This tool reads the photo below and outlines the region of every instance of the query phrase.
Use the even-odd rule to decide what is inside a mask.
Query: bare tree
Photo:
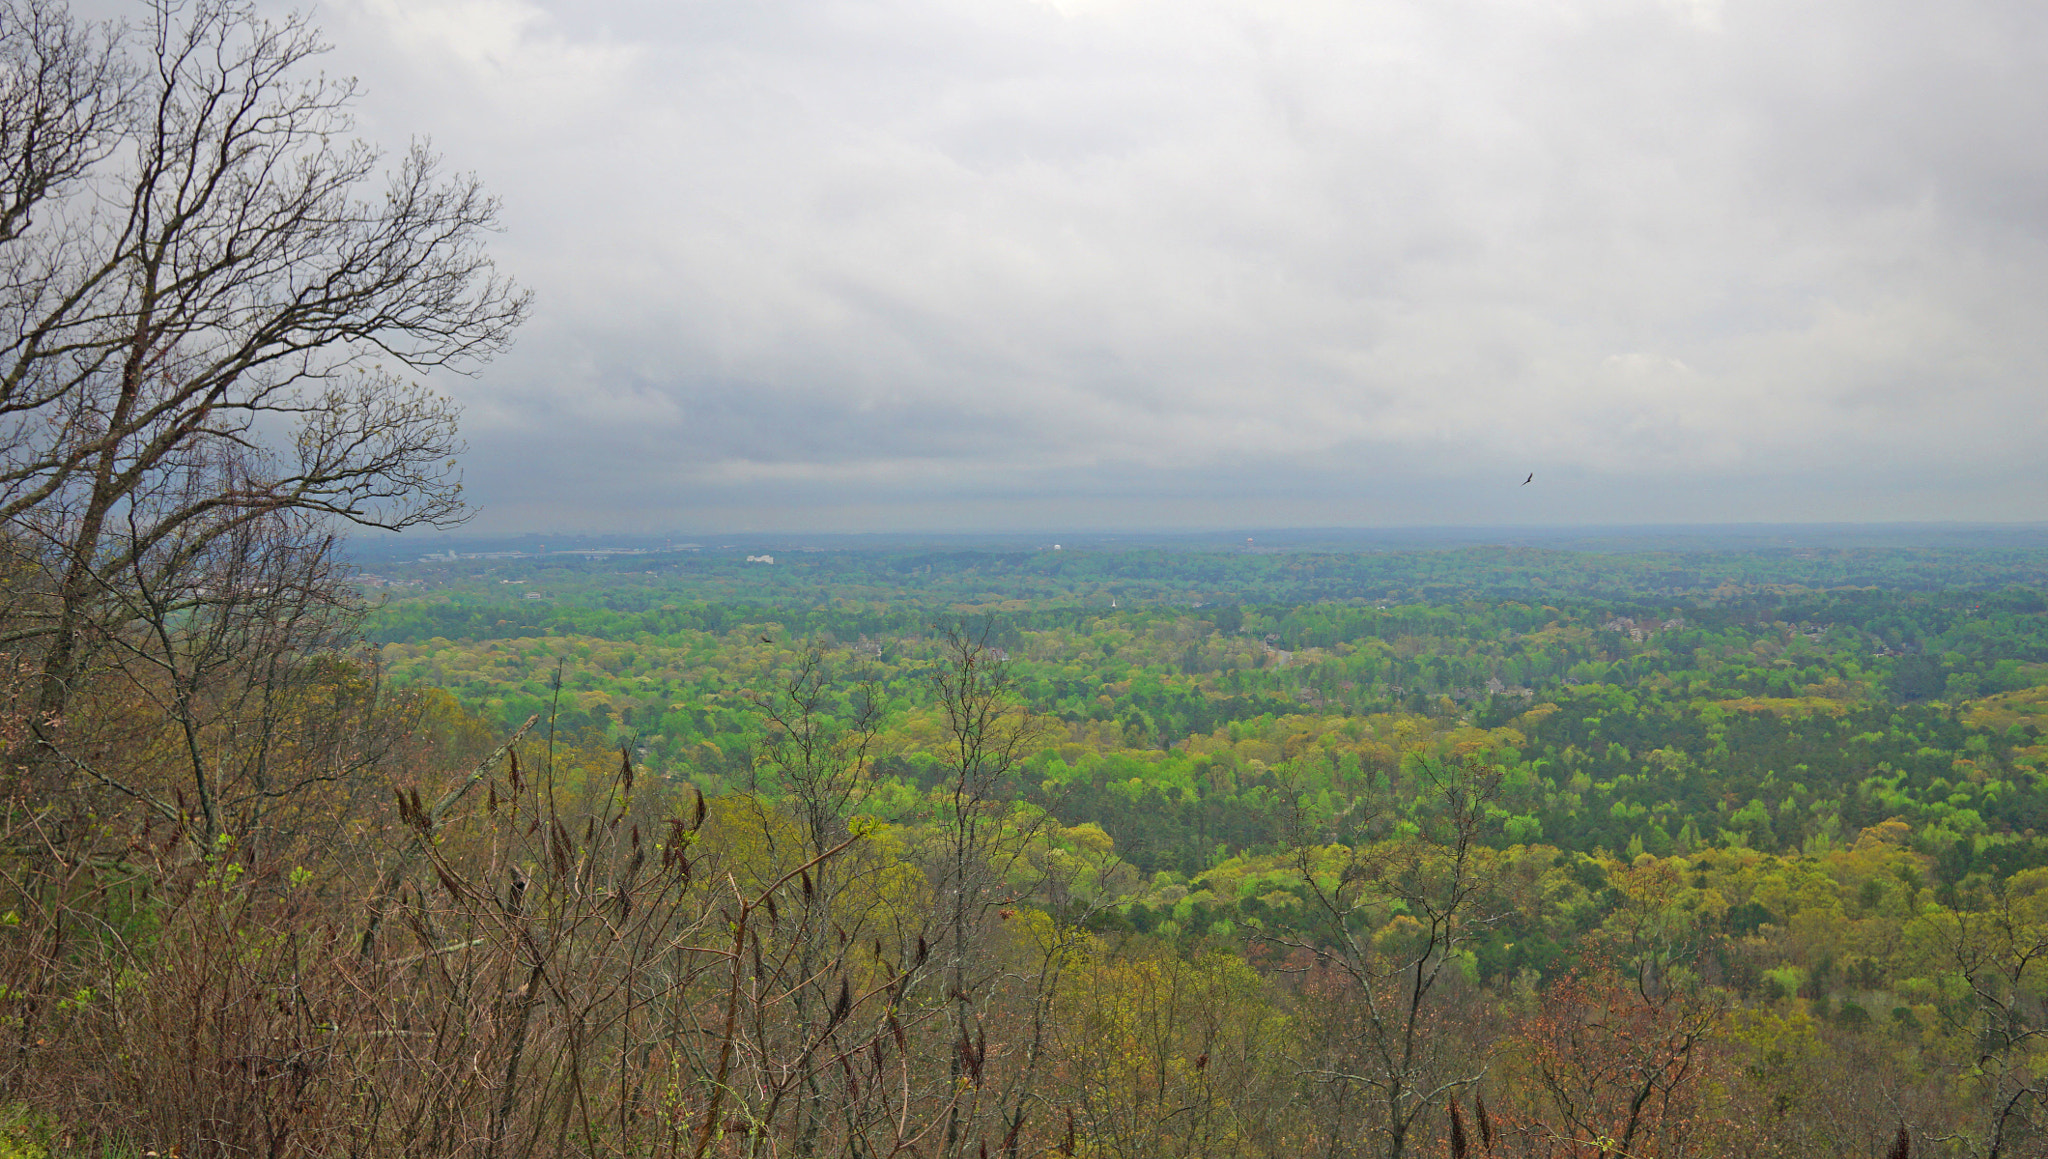
[[[1331,1092],[1341,1117],[1353,1091],[1365,1094],[1361,1111],[1367,1135],[1389,1159],[1409,1154],[1423,1120],[1483,1074],[1483,1067],[1460,1057],[1443,1016],[1444,997],[1459,951],[1492,920],[1483,907],[1488,852],[1481,843],[1489,806],[1497,796],[1502,773],[1492,766],[1419,759],[1408,762],[1418,807],[1411,822],[1396,808],[1390,782],[1354,800],[1343,815],[1319,821],[1298,804],[1292,842],[1297,870],[1309,896],[1311,920],[1303,936],[1274,938],[1278,943],[1310,953],[1320,976],[1310,981],[1328,1031],[1325,1055],[1306,1066],[1308,1076]],[[1337,1123],[1328,1134],[1332,1142],[1347,1130]]]
[[[277,825],[295,811],[334,826],[349,812],[328,796],[376,754],[377,688],[332,659],[353,623],[331,538],[336,521],[397,528],[461,517],[453,406],[404,375],[439,368],[469,373],[509,342],[528,298],[497,273],[481,245],[498,209],[473,178],[444,178],[423,144],[392,160],[350,137],[353,84],[309,73],[320,39],[300,17],[271,22],[242,0],[152,0],[135,28],[77,21],[59,0],[0,0],[0,569],[0,664],[10,690],[1,874],[24,915],[22,971],[9,970],[8,991],[20,1008],[11,1075],[22,1076],[71,982],[92,974],[79,931],[118,929],[124,895],[204,860],[223,874],[280,858]]]
[[[356,652],[361,608],[339,572],[335,538],[299,512],[277,511],[210,540],[173,568],[135,567],[119,591],[135,630],[108,635],[109,676],[85,696],[126,706],[119,714],[95,703],[97,744],[67,744],[60,753],[68,769],[135,802],[156,820],[187,828],[203,848],[225,839],[271,845],[315,827],[340,826],[353,811],[346,804],[369,789],[364,774],[416,720],[408,697],[384,695],[375,659]],[[108,735],[126,732],[128,744],[108,745]]]
[[[68,192],[85,174],[111,154],[127,116],[133,77],[107,26],[79,26],[60,3],[28,0],[0,8],[0,243],[11,242],[29,230],[39,206]],[[34,264],[16,265],[31,254],[8,250],[6,302],[14,301]]]
[[[779,978],[784,975],[792,1017],[778,1031],[796,1048],[784,1050],[793,1063],[774,1085],[775,1099],[761,1117],[773,1120],[781,1102],[789,1104],[793,1154],[814,1154],[828,1121],[857,1109],[826,1069],[836,1060],[830,1052],[806,1049],[842,1015],[835,986],[846,984],[846,946],[869,941],[878,891],[851,888],[863,879],[872,883],[894,866],[852,838],[850,821],[872,784],[868,762],[880,723],[880,693],[871,681],[857,680],[842,689],[824,649],[813,645],[800,655],[793,670],[752,700],[768,732],[756,759],[756,775],[770,775],[775,784],[758,787],[751,805],[764,812],[774,807],[759,794],[763,787],[780,796],[780,808],[795,820],[796,849],[775,849],[781,826],[765,823],[761,830],[777,860],[812,863],[800,876],[801,890],[762,921],[778,951],[769,958]],[[845,850],[839,857],[822,857],[835,848]]]
[[[1056,936],[1041,952],[1016,1001],[1025,1011],[1018,1057],[998,1075],[990,1063],[985,1012],[1000,972],[988,958],[990,922],[1032,891],[1032,885],[1013,881],[1013,871],[1029,871],[1027,854],[1039,837],[1045,815],[1017,809],[1016,770],[1042,734],[1017,695],[1003,651],[992,644],[993,622],[953,625],[944,632],[941,657],[928,676],[941,718],[939,806],[926,859],[935,897],[930,921],[941,953],[940,973],[954,1033],[947,1080],[954,1090],[968,1092],[948,1105],[943,1154],[965,1153],[979,1121],[993,1125],[1004,1154],[1016,1154],[1049,1040],[1052,1000],[1070,943]]]
[[[768,731],[756,768],[774,773],[778,783],[774,786],[790,803],[802,828],[805,847],[812,855],[845,839],[848,819],[871,785],[867,761],[880,725],[881,692],[871,679],[858,678],[843,688],[823,649],[813,646],[800,655],[794,669],[771,690],[751,698]]]
[[[1680,979],[1643,970],[1638,963],[1596,961],[1583,971],[1574,970],[1545,989],[1540,1010],[1519,1033],[1531,1060],[1538,1111],[1515,1125],[1537,1154],[1651,1157],[1683,1154],[1697,1145],[1703,1127],[1699,1090],[1706,1085],[1706,1045],[1725,1016],[1718,996]]]
[[[2048,986],[2044,986],[2043,971],[2048,965],[2048,908],[2037,894],[2022,896],[2005,881],[1976,893],[1963,908],[1931,914],[1923,924],[1936,961],[1961,994],[1937,1008],[1964,1050],[1958,1061],[1958,1083],[1977,1087],[1985,1120],[1965,1138],[1990,1159],[2019,1154],[2041,1138],[2044,1109],[2048,1111],[2048,1076],[2041,1064],[2040,1046],[2048,1040]]]
[[[34,655],[38,676],[32,723],[60,719],[107,641],[134,626],[138,603],[191,587],[212,543],[284,511],[389,528],[454,521],[461,513],[453,406],[402,375],[435,368],[470,372],[503,347],[527,310],[527,295],[497,273],[480,242],[497,222],[497,206],[473,177],[443,178],[434,155],[417,142],[394,161],[350,136],[354,83],[306,73],[323,44],[300,16],[273,23],[237,0],[154,0],[137,30],[82,25],[50,0],[0,0],[6,124],[0,184],[0,512],[12,550],[34,570],[15,585],[0,644]],[[61,769],[54,730],[38,726],[41,771]],[[292,524],[318,537],[318,519]]]

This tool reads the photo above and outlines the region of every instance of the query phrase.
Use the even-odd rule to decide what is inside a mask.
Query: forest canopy
[[[2040,1144],[2048,843],[2048,620],[2032,546],[1701,551],[1677,571],[1667,553],[1454,547],[1401,552],[844,550],[759,557],[704,551],[377,560],[354,573],[362,646],[310,640],[265,684],[217,669],[193,690],[244,690],[184,748],[226,755],[260,726],[266,807],[171,827],[116,789],[95,795],[96,839],[63,847],[48,808],[15,798],[6,1009],[23,1120],[110,1138],[190,1140],[186,1154],[424,1139],[431,1153],[675,1153],[1425,1155],[1458,1150],[1534,1156],[2025,1154]],[[188,802],[140,680],[94,696],[103,763],[152,800]],[[113,1041],[161,1044],[80,1074],[62,1063]],[[174,1091],[148,1077],[207,1026]]]
[[[1940,1117],[1957,1155],[2031,1136],[2037,1103],[2040,916],[2025,918],[2047,866],[2048,606],[2039,593],[2040,548],[1905,548],[1671,553],[1460,548],[1392,553],[847,551],[778,556],[773,565],[705,552],[378,563],[368,632],[394,682],[443,690],[498,730],[537,714],[585,745],[625,751],[655,775],[718,799],[790,803],[798,795],[771,754],[788,738],[760,698],[817,663],[837,674],[817,708],[872,721],[859,815],[907,834],[920,830],[946,780],[944,716],[927,678],[964,624],[1003,666],[1032,729],[1016,756],[1015,806],[1045,817],[1068,847],[1113,858],[1089,883],[1083,929],[1098,962],[1244,969],[1257,1018],[1285,1021],[1318,985],[1362,1003],[1366,1024],[1321,1025],[1317,1050],[1372,1058],[1378,993],[1394,960],[1427,971],[1436,994],[1498,1010],[1516,1029],[1496,1037],[1434,1021],[1433,1062],[1399,1074],[1293,1061],[1259,1077],[1263,1097],[1377,1153],[1400,1153],[1451,1128],[1421,1109],[1489,1089],[1494,1114],[1530,1153],[1562,1154],[1622,1122],[1579,1122],[1579,1144],[1556,1116],[1628,1086],[1585,1054],[1616,1027],[1577,1025],[1586,1004],[1633,992],[1629,1014],[1664,1036],[1666,1054],[1631,1060],[1631,1081],[1667,1101],[1639,1154],[1684,1154],[1712,1139],[1792,1153],[1877,1154],[1903,1120]],[[1346,857],[1407,844],[1441,858],[1449,815],[1477,872],[1446,917],[1444,895],[1331,891]],[[1822,1116],[1736,1117],[1738,1076],[1781,1108],[1796,1096],[1829,1108]],[[1347,1089],[1391,1101],[1340,1113],[1317,1101]],[[1466,813],[1442,785],[1484,782]],[[1853,1082],[1850,1067],[1879,1067],[1876,1088]],[[1226,1099],[1238,1133],[1258,1112]]]

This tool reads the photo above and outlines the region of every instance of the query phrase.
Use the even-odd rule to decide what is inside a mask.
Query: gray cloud
[[[2048,12],[2033,4],[1722,0],[1453,0],[1278,5],[1127,0],[933,0],[557,5],[522,0],[338,0],[318,14],[338,48],[328,66],[363,76],[365,134],[393,144],[421,132],[506,198],[502,260],[540,293],[539,312],[515,351],[477,379],[443,384],[468,407],[469,479],[486,528],[861,528],[1770,519],[2043,519],[2044,343]]]

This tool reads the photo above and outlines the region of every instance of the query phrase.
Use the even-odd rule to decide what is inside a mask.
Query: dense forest
[[[1992,581],[1979,589],[1716,587],[1658,601],[1602,596],[1608,574],[1628,590],[1641,560],[1568,558],[1536,587],[1564,591],[1552,604],[1457,595],[1440,603],[1390,597],[1287,604],[1156,600],[1114,610],[1085,606],[1093,580],[1037,605],[919,599],[792,601],[786,581],[767,578],[727,600],[689,599],[692,586],[637,567],[507,582],[503,566],[386,602],[367,626],[393,679],[443,688],[501,728],[543,711],[564,731],[600,735],[658,769],[718,792],[757,788],[754,756],[765,726],[746,694],[816,646],[906,714],[915,715],[944,624],[977,623],[1006,661],[1023,700],[1057,739],[1026,761],[1042,806],[1105,826],[1125,858],[1146,872],[1200,873],[1215,856],[1271,847],[1277,836],[1271,793],[1283,784],[1318,793],[1365,765],[1390,766],[1421,735],[1501,765],[1509,835],[1589,854],[1681,851],[1732,844],[1774,853],[1823,852],[1896,815],[1942,847],[1951,879],[1993,862],[2006,874],[2038,864],[2026,830],[2040,813],[2038,687],[2048,682],[2048,607],[2036,589],[2001,582],[1996,561],[1961,558],[1957,572]],[[1297,575],[1343,562],[1246,556],[1181,563],[1184,570],[1232,570],[1251,591],[1288,587]],[[910,748],[875,758],[882,781],[912,789],[931,778]],[[969,555],[944,565],[943,588],[977,577],[983,562]],[[1380,562],[1381,571],[1432,572],[1453,560]],[[1769,571],[1772,561],[1735,560],[1723,568]],[[1471,588],[1498,582],[1481,561]]]
[[[9,807],[0,1012],[13,1147],[281,1153],[1605,1156],[2042,1155],[2048,995],[2048,622],[2035,549],[1719,550],[1674,565],[1667,553],[1451,548],[1347,557],[1309,552],[831,552],[772,563],[698,553],[381,562],[294,633],[259,640],[216,631],[191,665],[109,665],[61,723],[12,733],[57,738],[79,769],[59,810],[26,780]]]

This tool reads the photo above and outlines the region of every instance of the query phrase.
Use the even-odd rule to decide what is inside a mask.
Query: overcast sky
[[[336,47],[324,67],[363,80],[362,133],[395,148],[417,133],[504,198],[506,229],[493,252],[537,297],[515,348],[475,379],[441,383],[464,403],[476,530],[932,530],[1700,521],[2048,520],[2048,7],[2037,0],[1425,0],[1265,3],[1152,0],[326,0],[314,13]]]

